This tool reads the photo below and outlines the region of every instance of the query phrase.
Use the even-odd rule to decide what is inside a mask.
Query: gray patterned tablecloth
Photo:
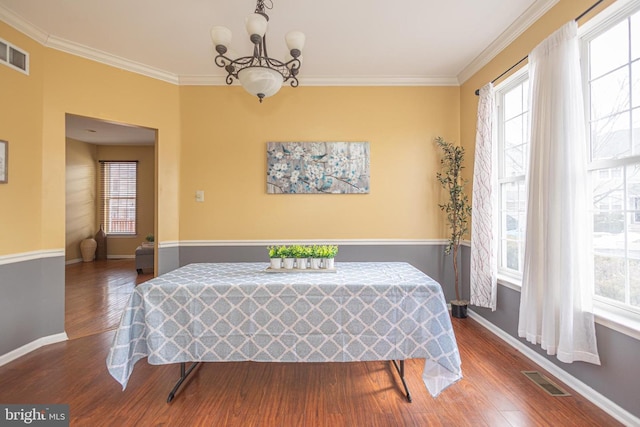
[[[448,311],[440,285],[420,271],[406,263],[336,263],[336,273],[266,273],[267,263],[205,263],[187,265],[137,286],[126,307],[107,358],[108,371],[125,388],[137,360],[146,357],[153,365],[198,361],[225,361],[332,362],[426,358],[423,380],[430,393],[435,396],[448,386],[461,378],[460,358]]]

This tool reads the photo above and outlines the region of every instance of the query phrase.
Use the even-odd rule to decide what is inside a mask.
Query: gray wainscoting
[[[548,356],[540,346],[535,346],[518,337],[517,331],[519,318],[520,292],[503,286],[498,285],[497,309],[494,313],[489,309],[472,306],[473,311],[500,329],[516,339],[568,373],[640,419],[640,377],[637,373],[640,359],[640,341],[596,323],[596,332],[599,353],[601,360],[601,366],[580,362],[570,364],[562,363],[554,356]],[[462,262],[466,272],[466,286],[468,287],[470,248],[464,247],[462,255]]]
[[[49,257],[5,264],[0,265],[0,355],[4,355],[25,345],[44,337],[64,333],[65,302],[64,277],[65,259],[63,255],[58,257]]]
[[[179,256],[180,258],[180,252],[179,247],[175,246],[170,247],[162,247],[158,249],[158,275],[168,272],[180,267]]]

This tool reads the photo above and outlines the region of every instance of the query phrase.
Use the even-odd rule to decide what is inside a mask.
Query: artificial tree
[[[461,174],[464,158],[464,148],[446,141],[439,136],[435,141],[443,154],[440,161],[441,171],[436,174],[438,180],[447,193],[447,202],[438,206],[446,214],[450,235],[447,246],[445,248],[445,254],[453,256],[454,285],[456,300],[451,301],[452,313],[454,317],[466,317],[468,301],[461,299],[459,284],[458,252],[461,238],[468,232],[469,220],[471,213],[471,207],[467,195],[464,190],[468,181],[462,178]]]

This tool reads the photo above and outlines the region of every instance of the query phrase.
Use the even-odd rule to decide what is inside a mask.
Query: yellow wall
[[[138,160],[137,173],[137,235],[133,237],[119,237],[109,236],[107,240],[107,255],[112,257],[123,256],[133,256],[136,248],[144,241],[147,235],[154,232],[154,208],[155,204],[154,189],[155,176],[154,153],[154,146],[131,146],[99,145],[97,149],[96,159],[101,160]],[[94,223],[97,232],[100,225],[100,220],[96,215]]]
[[[185,86],[180,88],[182,128],[180,194],[180,240],[293,239],[414,239],[441,238],[446,235],[442,215],[437,205],[441,193],[435,179],[440,157],[433,140],[438,135],[454,141],[459,141],[459,87],[314,87],[284,88],[275,96],[261,103],[238,87],[203,87]],[[370,193],[363,195],[278,195],[266,193],[266,145],[268,141],[368,141],[370,145]],[[196,203],[195,190],[205,190],[205,203]]]
[[[10,208],[0,210],[0,255],[65,247],[65,113],[159,129],[155,155],[158,177],[156,184],[158,218],[154,229],[157,241],[236,239],[425,239],[446,237],[446,228],[437,205],[442,195],[435,179],[439,156],[433,141],[436,135],[460,142],[460,89],[456,87],[314,87],[286,88],[262,104],[238,87],[178,86],[101,64],[42,46],[0,22],[3,38],[30,52],[31,76],[27,76],[0,66],[0,90],[17,103],[0,103],[0,116],[8,119],[0,137],[10,141],[9,185],[0,185],[0,204]],[[371,150],[371,193],[366,195],[266,195],[266,143],[270,141],[369,141]],[[195,203],[195,190],[205,190],[206,203]]]
[[[30,72],[29,76],[0,64],[0,139],[9,141],[8,166],[8,184],[0,184],[0,255],[32,251],[41,248],[42,190],[42,173],[41,169],[42,155],[42,107],[44,68],[43,61],[44,47],[0,21],[0,33],[5,40],[30,53]],[[62,247],[65,241],[60,241],[58,247]]]
[[[46,49],[43,144],[45,156],[51,161],[43,162],[43,173],[46,177],[47,190],[43,195],[43,210],[54,213],[45,218],[43,224],[43,248],[58,248],[64,240],[64,231],[60,225],[64,220],[63,198],[64,166],[64,151],[65,113],[69,113],[158,129],[157,154],[157,164],[160,171],[157,184],[159,193],[158,204],[158,240],[178,240],[178,197],[179,127],[179,94],[177,86],[114,68],[51,49]]]
[[[66,225],[65,261],[81,259],[80,242],[84,239],[93,237],[97,231],[95,227],[96,219],[96,189],[97,169],[96,156],[97,150],[95,145],[67,138],[66,143]]]

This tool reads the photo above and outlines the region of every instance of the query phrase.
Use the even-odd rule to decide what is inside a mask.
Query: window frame
[[[497,173],[496,186],[495,190],[497,194],[498,223],[498,235],[497,239],[498,249],[498,281],[504,285],[519,290],[521,286],[522,273],[511,269],[505,268],[500,266],[500,261],[502,257],[502,242],[503,238],[502,233],[501,217],[502,213],[502,199],[501,188],[502,184],[522,182],[526,187],[526,173],[513,177],[503,177],[502,173],[504,161],[505,140],[504,136],[504,123],[505,123],[503,111],[505,94],[529,79],[528,68],[526,65],[495,87],[495,98],[497,126],[496,132],[497,144]]]
[[[134,237],[138,235],[138,215],[139,211],[138,206],[139,199],[138,194],[138,186],[139,182],[138,175],[138,160],[99,160],[100,167],[99,182],[99,199],[100,203],[99,210],[99,220],[102,225],[105,232],[109,237]],[[126,195],[118,197],[109,197],[106,187],[107,183],[104,173],[108,165],[121,165],[124,164],[133,164],[135,172],[135,194],[131,197]],[[135,204],[135,208],[133,223],[133,231],[112,231],[107,216],[109,215],[108,200],[114,198],[126,199],[129,198],[134,200]]]
[[[613,27],[628,19],[636,13],[640,13],[640,1],[636,0],[628,2],[617,2],[580,27],[578,33],[580,41],[581,55],[581,69],[583,80],[584,106],[587,142],[589,146],[589,156],[586,170],[590,173],[617,168],[622,168],[622,179],[626,181],[625,174],[627,166],[640,165],[640,153],[614,158],[592,160],[591,137],[591,113],[590,109],[591,101],[590,85],[591,79],[589,66],[590,60],[590,54],[589,43]],[[622,303],[600,295],[596,295],[594,290],[594,310],[601,323],[640,340],[640,307],[634,307],[626,303]],[[632,202],[623,194],[622,207],[623,216],[629,213],[630,209],[628,204]],[[629,115],[635,109],[629,100]],[[616,69],[627,67],[631,63],[627,62]],[[601,78],[613,72],[609,71],[596,78]],[[631,62],[640,64],[640,57]],[[630,272],[626,272],[626,280],[628,283]],[[633,36],[629,34],[629,40]],[[625,242],[625,253],[627,248]]]

